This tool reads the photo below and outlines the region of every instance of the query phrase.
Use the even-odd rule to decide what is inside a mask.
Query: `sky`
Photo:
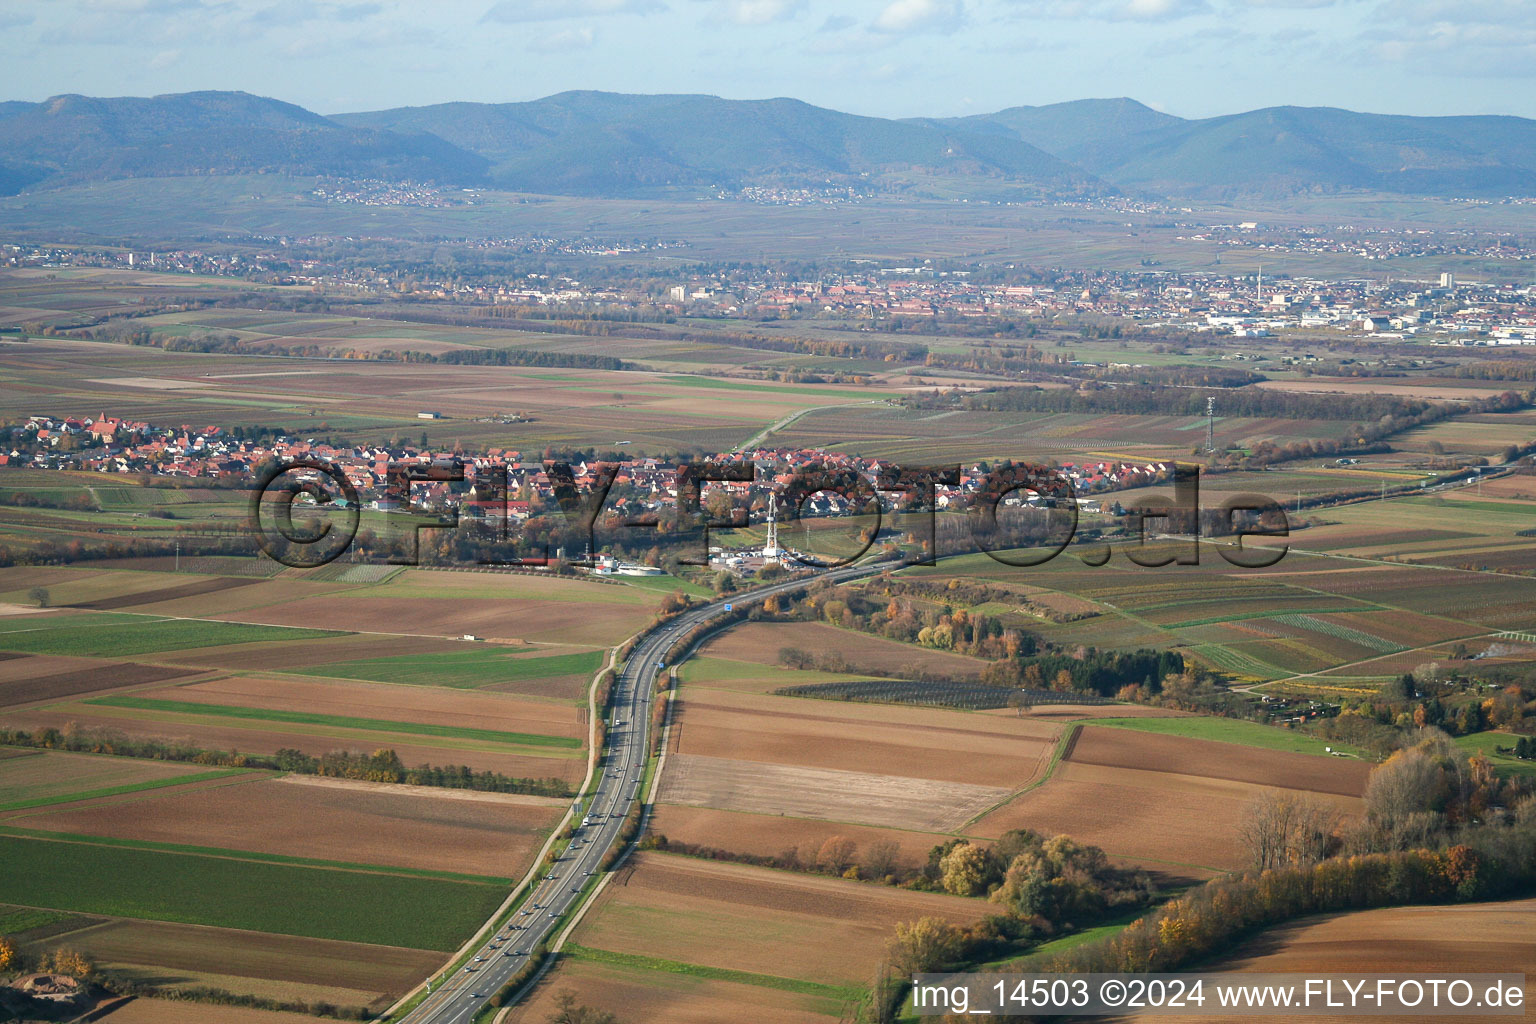
[[[795,0],[22,0],[0,0],[0,99],[39,100],[65,92],[110,97],[209,89],[242,90],[330,113],[464,100],[490,102],[529,100],[572,88],[632,92],[699,92],[740,99],[788,96],[835,109],[877,116],[949,116],[1089,97],[1128,96],[1180,117],[1205,117],[1283,103],[1409,114],[1497,113],[1536,116],[1536,0],[869,0],[832,4]]]

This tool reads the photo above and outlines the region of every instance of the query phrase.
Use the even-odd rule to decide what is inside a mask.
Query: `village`
[[[458,513],[470,518],[524,520],[554,502],[561,482],[545,462],[521,451],[495,447],[478,454],[439,451],[420,446],[340,446],[313,439],[255,438],[215,425],[170,427],[103,414],[63,418],[35,415],[11,430],[11,448],[0,452],[0,466],[122,474],[246,485],[267,465],[319,460],[336,468],[357,493],[359,503],[380,512],[406,511],[391,484],[392,473],[409,477],[411,509]],[[752,481],[716,481],[704,485],[703,498],[718,494],[733,507],[749,509],[749,520],[768,521],[771,496],[793,482],[799,472],[817,468],[854,472],[874,486],[894,467],[887,461],[814,448],[776,447],[718,453],[704,460],[725,467],[753,466]],[[606,508],[619,516],[638,518],[674,509],[679,497],[679,462],[650,456],[612,461]],[[1107,510],[1102,493],[1161,482],[1174,470],[1171,462],[1064,462],[1052,468],[1070,482],[1079,513],[1094,514]],[[980,491],[992,467],[979,462],[959,469],[956,485],[935,484],[934,503],[938,509],[963,508]],[[849,501],[837,492],[819,491],[807,497],[797,515],[814,518],[845,516],[854,512]],[[603,469],[595,459],[578,459],[570,468],[570,483],[584,492],[602,484]],[[1001,499],[1007,506],[1055,507],[1056,496],[1021,490]]]

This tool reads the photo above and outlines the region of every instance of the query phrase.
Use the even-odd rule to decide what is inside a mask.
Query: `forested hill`
[[[455,103],[323,116],[284,102],[237,92],[200,92],[141,98],[60,96],[38,103],[0,102],[0,194],[114,178],[265,173],[406,181],[597,197],[643,196],[680,188],[696,194],[749,187],[852,188],[863,194],[991,200],[1070,198],[1118,193],[1152,197],[1283,197],[1300,193],[1381,192],[1440,197],[1536,196],[1536,121],[1511,116],[1408,117],[1323,108],[1275,107],[1195,121],[1174,117],[1128,99],[1085,100],[1044,106],[1016,106],[972,117],[895,120],[842,113],[791,99],[728,100],[706,95],[640,95],[575,90],[520,104]]]
[[[1102,191],[1092,176],[1024,141],[996,133],[851,115],[789,99],[739,101],[703,95],[640,95],[574,90],[531,102],[501,104],[455,103],[335,116],[339,123],[400,131],[429,132],[493,162],[492,177],[501,186],[520,190],[601,195],[627,194],[665,185],[777,185],[800,186],[898,184],[937,179],[953,188],[976,190],[1003,184],[1028,185],[1051,192]]]

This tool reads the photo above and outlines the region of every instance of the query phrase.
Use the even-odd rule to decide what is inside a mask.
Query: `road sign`
[[[732,609],[732,604],[728,603],[724,605],[724,610],[729,613]]]

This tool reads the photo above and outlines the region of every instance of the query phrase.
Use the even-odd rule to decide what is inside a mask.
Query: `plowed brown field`
[[[586,773],[586,762],[580,757],[535,756],[458,746],[448,739],[437,743],[426,738],[397,736],[381,732],[338,735],[316,726],[313,731],[283,731],[279,724],[254,721],[237,723],[211,722],[156,721],[154,712],[144,712],[145,717],[98,712],[79,705],[66,711],[21,710],[6,713],[6,726],[30,730],[49,727],[62,729],[72,721],[86,728],[111,729],[136,738],[155,738],[170,741],[188,741],[195,746],[225,751],[271,754],[282,748],[292,748],[316,756],[340,750],[367,753],[385,746],[396,751],[403,763],[411,768],[422,764],[459,765],[521,777],[550,777],[578,783]]]
[[[1049,756],[1059,726],[1026,718],[984,716],[930,709],[799,700],[754,694],[686,689],[673,728],[673,749],[689,754],[1016,789],[1026,784],[1040,772]]]
[[[1088,726],[1083,727],[1066,758],[1071,762],[1226,780],[1351,797],[1361,796],[1372,765],[1355,759],[1318,757],[1228,743],[1111,728]]]
[[[759,1021],[777,1024],[836,1024],[844,1018],[841,1013],[813,997],[752,985],[704,979],[666,971],[638,970],[578,959],[560,961],[556,970],[545,978],[508,1016],[509,1024],[545,1024],[558,1012],[555,1000],[563,991],[575,992],[580,1003],[615,1014],[620,1021],[662,1024],[720,1024],[735,1021]],[[817,1012],[819,1006],[830,1012]],[[268,1024],[252,1020],[249,1024]],[[118,1024],[115,1017],[108,1024]]]
[[[1526,973],[1525,1006],[1536,996],[1536,981],[1529,968],[1536,963],[1536,900],[1529,900],[1456,906],[1391,908],[1310,918],[1269,929],[1239,946],[1228,957],[1208,965],[1208,970],[1277,973],[1419,975],[1437,977],[1455,973]],[[1214,1021],[1251,1021],[1253,1017],[1159,1016],[1116,1018],[1116,1020],[1164,1024],[1202,1024]],[[1329,1014],[1328,1021],[1393,1022],[1412,1024],[1436,1018],[1423,1016]],[[1443,1018],[1460,1022],[1507,1021],[1509,1016],[1473,1015]]]
[[[153,791],[73,805],[67,809],[34,813],[9,820],[25,828],[381,865],[508,877],[520,874],[564,809],[564,801],[510,796],[495,802],[445,799],[422,787],[363,788],[297,785],[278,779],[261,780],[209,788]]]
[[[384,720],[476,728],[582,738],[587,734],[580,709],[568,703],[529,700],[482,692],[334,680],[306,680],[237,675],[204,683],[142,691],[136,696],[212,704],[328,714]]]
[[[798,849],[802,860],[812,860],[829,837],[840,836],[851,840],[858,845],[860,855],[876,843],[889,840],[898,843],[900,862],[909,867],[925,863],[929,849],[948,839],[946,835],[751,813],[674,805],[659,805],[652,819],[652,829],[670,840],[761,856],[776,856],[790,849]]]
[[[1027,792],[975,824],[969,831],[993,838],[1012,828],[1028,828],[1050,835],[1065,833],[1080,841],[1101,847],[1112,857],[1178,875],[1201,878],[1209,871],[1239,868],[1247,860],[1237,833],[1249,806],[1267,788],[1246,782],[1062,761],[1048,783]],[[1315,798],[1348,813],[1359,811],[1359,800],[1317,793]],[[1204,869],[1190,874],[1186,868]]]
[[[275,981],[347,989],[366,994],[369,1000],[387,991],[402,994],[441,963],[441,954],[395,947],[295,937],[174,923],[114,919],[55,940],[86,952],[102,963],[154,969],[163,978],[182,972],[207,972]],[[223,1020],[222,1010],[208,1007],[215,1015],[205,1019]]]
[[[867,978],[881,956],[895,923],[934,915],[964,925],[988,914],[991,905],[981,901],[739,865],[644,853],[610,883],[573,936],[583,946],[837,985],[858,984]]]

